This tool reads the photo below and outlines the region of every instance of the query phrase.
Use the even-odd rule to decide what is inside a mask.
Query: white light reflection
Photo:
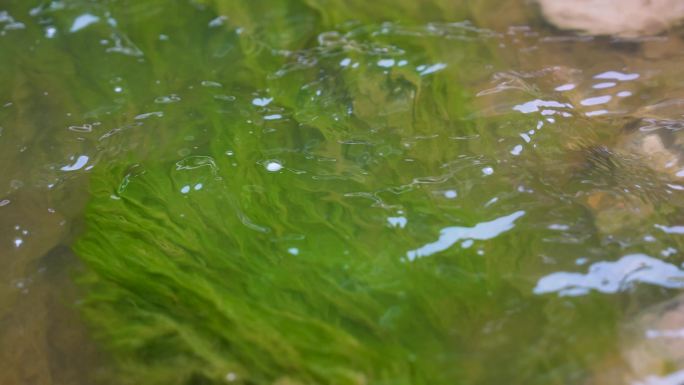
[[[432,255],[439,252],[446,250],[455,244],[460,241],[473,240],[486,240],[494,238],[505,232],[513,229],[515,221],[519,218],[526,214],[523,210],[486,222],[479,223],[472,227],[448,227],[441,230],[439,239],[432,243],[427,244],[417,249],[406,252],[409,262],[419,258]]]
[[[384,68],[390,68],[394,66],[395,64],[395,60],[393,59],[382,59],[377,62],[377,64],[378,66]]]
[[[556,87],[555,90],[560,92],[573,90],[576,86],[577,85],[573,84],[569,83],[571,84],[566,84]]]
[[[222,26],[228,18],[227,16],[221,15],[211,20],[208,24],[209,28],[214,28]]]
[[[616,71],[608,71],[595,75],[594,78],[597,79],[613,80],[622,81],[629,81],[637,79],[641,76],[637,73],[624,73]]]
[[[600,110],[591,111],[586,113],[585,115],[589,117],[596,116],[604,115],[610,112],[604,109],[600,109]]]
[[[669,226],[659,225],[657,224],[653,226],[661,230],[666,233],[671,234],[684,234],[684,226]]]
[[[256,106],[262,107],[266,106],[272,102],[273,100],[273,98],[255,98],[252,100],[252,104]]]
[[[174,94],[170,94],[170,95],[161,96],[154,98],[154,102],[158,104],[168,104],[177,102],[181,101],[181,99],[178,95]]]
[[[529,101],[525,103],[514,106],[512,110],[518,111],[525,114],[540,111],[541,108],[572,108],[572,105],[567,103],[562,103],[555,101],[551,100],[547,100],[535,99],[536,100]]]
[[[427,66],[425,65],[421,65],[416,68],[419,72],[420,75],[423,76],[437,72],[442,70],[446,68],[447,66],[446,64],[442,63],[438,63],[433,65]]]
[[[610,88],[616,86],[617,83],[613,82],[603,82],[592,85],[592,88],[597,89],[603,89]]]
[[[648,376],[641,380],[633,383],[633,385],[679,385],[684,384],[684,369],[683,369],[664,376],[660,376],[652,375]]]
[[[73,164],[61,167],[60,170],[65,171],[75,171],[80,169],[84,167],[87,163],[89,159],[89,157],[84,155],[80,155],[75,161]],[[73,159],[73,157],[70,158]]]
[[[204,80],[200,83],[203,87],[214,88],[222,88],[223,86],[221,83],[213,81],[208,80]]]
[[[265,168],[266,166],[267,171],[274,172],[280,171],[283,167],[279,162],[275,161],[271,161],[267,163],[266,162]]]
[[[612,98],[610,95],[603,95],[605,96],[592,97],[584,99],[580,102],[583,106],[591,106],[608,103]]]
[[[50,26],[45,29],[45,37],[48,38],[52,38],[56,36],[57,30],[55,27],[51,26]]]
[[[73,33],[85,28],[90,25],[99,21],[101,19],[98,17],[87,13],[77,17],[70,28],[70,32]]]
[[[648,339],[665,338],[669,338],[680,339],[684,338],[684,329],[664,330],[648,329],[645,334]]]
[[[614,293],[622,291],[630,287],[635,283],[644,283],[669,288],[684,288],[684,271],[674,265],[644,254],[632,254],[624,256],[615,262],[599,262],[591,264],[586,274],[570,272],[558,272],[550,274],[540,279],[533,291],[536,294],[557,293],[562,296],[577,296],[586,294],[593,290],[605,293]]]
[[[391,227],[403,228],[406,226],[407,222],[407,218],[402,216],[398,216],[396,217],[388,217],[387,220]]]
[[[152,112],[140,114],[134,117],[135,120],[143,120],[152,117],[158,117],[160,118],[164,116],[163,112],[161,111],[154,111]]]

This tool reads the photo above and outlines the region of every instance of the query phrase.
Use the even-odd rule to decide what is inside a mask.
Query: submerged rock
[[[680,295],[672,299],[649,307],[637,314],[622,327],[619,336],[618,350],[613,354],[607,356],[597,362],[594,372],[586,381],[584,385],[628,384],[639,385],[678,385],[684,383],[684,296]]]
[[[615,143],[611,143],[608,147],[601,146],[583,152],[588,153],[586,163],[590,169],[585,170],[595,178],[604,182],[605,186],[597,186],[595,190],[585,196],[585,204],[592,214],[597,228],[602,234],[617,234],[644,226],[649,226],[658,213],[657,207],[663,203],[680,206],[683,202],[667,193],[672,183],[677,184],[684,166],[682,159],[683,152],[679,144],[682,137],[681,132],[674,132],[664,129],[660,129],[650,132],[635,128],[623,128]]]
[[[0,261],[3,267],[0,277],[0,283],[5,289],[0,291],[0,317],[5,315],[6,309],[10,309],[18,293],[22,291],[36,269],[35,265],[38,260],[59,244],[68,235],[67,219],[54,209],[50,201],[44,196],[38,193],[30,192],[25,192],[21,194],[6,196],[0,199]]]
[[[548,22],[561,29],[576,30],[593,35],[610,35],[624,37],[635,37],[653,35],[660,33],[684,21],[684,2],[677,0],[578,0],[571,1],[563,0],[537,0],[540,6],[542,14]]]
[[[57,247],[39,261],[39,272],[34,275],[34,280],[24,288],[15,302],[8,311],[0,315],[0,384],[90,385],[100,365],[100,355],[95,349],[74,305],[78,297],[78,290],[71,278],[77,265],[75,257],[64,247]]]

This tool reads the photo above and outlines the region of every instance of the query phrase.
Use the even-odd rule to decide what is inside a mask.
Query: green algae
[[[232,102],[218,115],[214,106],[227,100],[196,96],[207,103],[188,120],[183,110],[163,116],[183,128],[173,130],[174,139],[200,133],[205,142],[191,155],[179,157],[162,146],[148,151],[143,159],[132,155],[124,162],[117,160],[91,175],[92,200],[86,215],[87,231],[74,248],[94,273],[86,278],[89,293],[85,309],[97,332],[120,361],[126,378],[147,383],[223,383],[227,378],[249,383],[289,383],[384,384],[445,383],[457,376],[455,338],[445,338],[459,322],[460,309],[445,310],[443,304],[459,300],[446,293],[458,292],[462,302],[481,297],[479,279],[474,273],[446,274],[460,270],[459,263],[409,265],[402,255],[409,246],[408,240],[396,240],[394,228],[381,230],[361,223],[343,195],[401,178],[397,148],[401,136],[385,133],[388,164],[366,151],[375,139],[368,131],[372,126],[383,126],[390,132],[405,118],[415,121],[415,130],[424,130],[429,109],[440,108],[445,119],[465,109],[465,91],[447,92],[445,79],[423,81],[415,70],[387,71],[374,68],[378,60],[401,51],[361,30],[336,32],[337,40],[283,59],[280,70],[265,79],[268,96],[258,98],[236,88],[245,78],[222,77],[214,93],[231,89]],[[263,116],[279,115],[278,130],[271,135],[253,133],[267,126]],[[310,157],[319,157],[323,165],[315,170],[297,170],[295,165]],[[266,70],[245,53],[242,71],[258,73]],[[344,74],[339,62],[346,59],[361,67],[360,74]],[[272,157],[285,169],[269,174],[267,167]],[[351,138],[359,142],[362,153],[341,142]],[[389,109],[385,113],[366,110],[370,103]],[[162,137],[168,128],[160,122],[152,128]],[[279,57],[256,50],[259,60]],[[323,148],[330,162],[313,154]],[[442,163],[437,160],[422,167],[437,167]],[[307,55],[316,61],[298,64]],[[475,261],[464,260],[466,270]]]
[[[455,1],[291,1],[152,1],[15,3],[13,14],[37,13],[34,29],[20,43],[41,42],[30,56],[17,45],[11,62],[6,100],[40,99],[33,111],[2,111],[4,121],[19,121],[49,143],[64,137],[38,127],[94,124],[91,132],[68,138],[64,155],[87,154],[93,169],[74,171],[89,177],[89,200],[83,232],[73,248],[89,269],[83,276],[83,312],[101,347],[112,355],[112,368],[102,382],[121,384],[501,384],[548,384],[585,383],[590,367],[616,348],[617,323],[630,296],[612,298],[594,293],[577,299],[533,295],[536,279],[554,269],[578,269],[576,258],[600,259],[624,253],[623,244],[606,242],[593,232],[591,214],[576,198],[587,191],[585,180],[599,183],[602,178],[565,163],[568,151],[565,142],[605,127],[583,119],[562,121],[534,134],[537,145],[516,158],[509,152],[522,133],[538,124],[538,116],[518,114],[509,107],[545,95],[535,88],[506,97],[507,112],[487,116],[473,99],[495,72],[508,70],[500,34],[473,26],[470,3]],[[465,231],[512,216],[518,218],[495,236],[461,240],[431,255],[410,253],[436,242],[445,230]],[[76,18],[87,13],[100,19],[79,31],[69,32]],[[573,225],[565,234],[548,228],[558,222]],[[53,38],[40,40],[48,25],[61,31]],[[637,246],[655,255],[659,251],[654,243]],[[46,159],[59,169],[70,158]],[[651,229],[659,216],[640,222]]]
[[[439,210],[434,193],[419,187],[459,173],[460,178],[474,180],[499,152],[493,146],[472,152],[467,144],[406,140],[425,136],[478,137],[493,141],[501,129],[491,132],[471,117],[469,84],[485,77],[481,62],[492,62],[487,34],[465,23],[424,25],[420,19],[411,24],[327,24],[351,18],[382,20],[392,18],[371,9],[357,15],[359,4],[335,4],[341,16],[320,15],[321,6],[287,1],[267,9],[257,3],[218,2],[216,13],[232,15],[227,21],[245,30],[230,37],[230,65],[221,76],[208,65],[194,69],[212,82],[185,92],[182,101],[163,110],[164,116],[144,116],[145,132],[105,140],[150,143],[111,160],[105,157],[91,176],[91,200],[86,215],[86,231],[74,248],[93,272],[85,278],[87,297],[84,308],[100,340],[119,361],[118,381],[186,384],[240,382],[258,384],[444,384],[470,380],[488,383],[520,369],[522,380],[554,357],[535,354],[507,365],[509,369],[489,374],[469,351],[484,321],[501,310],[500,301],[516,301],[521,294],[501,277],[506,264],[494,267],[472,248],[414,261],[407,252],[431,240],[423,235],[440,231],[426,223],[412,232],[400,234],[402,221],[412,221]],[[489,214],[463,207],[455,215],[466,225],[513,213],[507,206]],[[498,241],[502,250],[530,241],[532,235],[518,232],[515,237],[504,235]],[[148,56],[152,71],[165,65]],[[495,186],[486,183],[461,189],[486,189]],[[420,161],[407,164],[405,157],[416,156]],[[454,162],[453,152],[465,155]]]

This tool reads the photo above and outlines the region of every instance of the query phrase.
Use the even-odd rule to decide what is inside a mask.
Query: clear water
[[[682,138],[682,39],[677,33],[639,40],[583,37],[549,28],[522,2],[397,1],[368,3],[360,1],[74,1],[11,1],[0,5],[0,249],[0,384],[179,383],[303,384],[308,383],[391,384],[607,384],[675,378],[684,361],[653,341],[656,325],[678,331],[684,324],[657,305],[677,297],[683,283]],[[648,313],[651,324],[638,323]]]

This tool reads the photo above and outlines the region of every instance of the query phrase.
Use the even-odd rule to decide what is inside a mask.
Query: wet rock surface
[[[23,193],[7,196],[0,200],[5,203],[0,207],[0,214],[3,219],[0,223],[0,258],[3,268],[0,274],[0,281],[7,288],[0,291],[0,303],[2,309],[10,308],[16,294],[20,292],[33,280],[32,276],[36,272],[35,267],[38,260],[63,241],[68,233],[67,220],[62,214],[56,211],[45,194],[21,191]]]
[[[684,295],[680,294],[666,300],[659,302],[657,298],[669,297],[661,293],[641,293],[640,298],[631,298],[626,306],[630,308],[616,334],[617,340],[615,351],[596,358],[592,372],[580,383],[586,385],[681,385],[684,381]],[[560,290],[567,296],[576,295],[580,292],[588,293],[591,289],[609,293],[616,293],[627,287],[633,287],[636,281],[663,280],[667,275],[666,270],[677,270],[677,267],[644,255],[629,255],[615,262],[605,262],[594,265],[591,272],[585,275],[570,273],[563,277],[549,277],[548,281],[539,283],[538,289]],[[681,288],[681,275],[678,280],[662,283],[674,289]],[[561,288],[543,287],[549,284],[553,285],[560,282],[564,282]]]
[[[684,3],[678,0],[575,0],[571,1],[563,0],[537,0],[543,15],[548,22],[560,29],[575,30],[592,35],[610,35],[624,37],[634,37],[655,35],[681,23],[684,18]]]
[[[78,290],[73,280],[73,273],[78,266],[76,258],[64,244],[68,243],[74,223],[72,218],[79,213],[83,204],[71,190],[52,192],[24,187],[13,194],[4,196],[0,201],[0,262],[4,268],[0,271],[0,283],[4,287],[0,292],[0,384],[15,385],[70,385],[89,384],[90,368],[96,368],[97,353],[91,342],[77,309]]]
[[[100,356],[91,340],[79,314],[77,306],[78,291],[72,279],[72,275],[77,267],[75,258],[67,248],[57,247],[34,264],[36,272],[31,280],[26,282],[16,293],[11,311],[0,316],[0,383],[4,385],[90,385],[97,372]]]
[[[684,296],[680,295],[675,298],[647,309],[626,326],[623,337],[624,345],[622,355],[631,372],[632,381],[641,384],[680,384],[684,378],[684,374],[680,371],[684,366]]]

